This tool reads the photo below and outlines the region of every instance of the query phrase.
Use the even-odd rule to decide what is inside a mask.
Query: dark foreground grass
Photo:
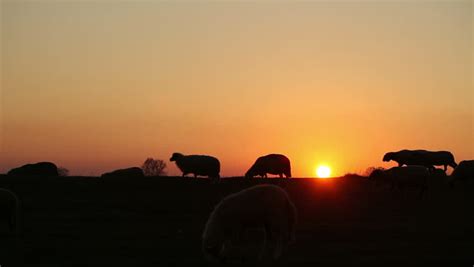
[[[16,266],[208,266],[201,254],[200,237],[205,223],[212,209],[224,196],[256,184],[265,183],[277,184],[285,188],[296,205],[299,214],[296,241],[273,266],[474,266],[474,189],[472,185],[460,186],[452,190],[441,184],[432,186],[422,200],[418,196],[416,191],[410,191],[403,193],[371,185],[365,178],[351,177],[328,179],[254,179],[250,181],[237,178],[225,179],[219,184],[211,185],[207,179],[199,179],[172,177],[133,180],[127,179],[107,179],[80,177],[37,179],[8,178],[0,176],[0,187],[9,188],[18,194],[22,201],[23,211],[23,230],[21,235],[14,237],[4,234],[0,234],[0,263],[1,267]]]

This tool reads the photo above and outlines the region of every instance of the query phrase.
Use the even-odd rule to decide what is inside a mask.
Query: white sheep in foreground
[[[286,192],[278,186],[272,185],[258,185],[243,190],[237,193],[225,197],[215,208],[208,220],[203,233],[202,239],[202,249],[207,259],[224,261],[229,259],[233,251],[233,247],[238,244],[241,236],[245,236],[246,230],[255,229],[264,229],[265,237],[259,254],[261,259],[264,253],[271,252],[273,260],[280,257],[283,247],[294,241],[294,235],[296,220],[296,209]]]
[[[218,159],[214,157],[210,156],[202,155],[184,155],[180,153],[173,153],[169,161],[175,161],[177,166],[182,172],[183,177],[190,173],[194,174],[195,179],[199,175],[203,176],[207,176],[212,179],[213,182],[217,182],[220,177],[220,163]]]
[[[9,190],[0,187],[0,220],[3,224],[8,225],[8,232],[14,233],[19,231],[19,222],[20,202],[16,194]]]
[[[429,179],[431,175],[430,170],[423,166],[407,166],[405,167],[394,167],[387,170],[375,170],[370,174],[369,179],[377,181],[382,181],[387,183],[391,183],[392,189],[397,187],[401,190],[407,187],[414,187],[420,189],[420,196],[422,197],[424,192],[427,188],[428,179]]]

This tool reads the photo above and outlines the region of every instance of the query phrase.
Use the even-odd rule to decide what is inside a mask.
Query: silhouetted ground
[[[74,177],[47,179],[16,178],[0,177],[0,187],[10,188],[19,195],[23,203],[23,234],[15,240],[11,237],[0,235],[0,263],[2,267],[19,266],[207,266],[201,254],[201,233],[209,214],[222,197],[252,185],[266,182],[280,185],[287,189],[298,210],[299,218],[297,229],[296,243],[291,246],[275,266],[474,266],[474,185],[460,186],[452,190],[444,186],[432,187],[421,200],[415,191],[403,193],[382,187],[375,187],[364,178],[352,177],[329,179],[257,179],[246,181],[237,178],[225,179],[219,185],[211,185],[207,179],[181,178],[177,177],[132,179],[110,179]]]

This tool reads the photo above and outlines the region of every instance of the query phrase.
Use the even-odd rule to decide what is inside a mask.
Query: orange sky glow
[[[180,173],[168,160],[173,152],[214,155],[221,160],[222,176],[242,176],[257,157],[272,153],[285,154],[291,159],[294,177],[314,177],[316,167],[324,163],[332,169],[331,177],[351,172],[361,173],[369,166],[391,166],[395,164],[381,162],[384,152],[405,149],[451,150],[457,161],[474,158],[473,1],[427,1],[281,2],[181,2],[37,1],[1,1],[0,173],[29,162],[51,161],[69,169],[72,175],[97,175],[114,169],[140,165],[149,156],[167,161],[169,176]]]

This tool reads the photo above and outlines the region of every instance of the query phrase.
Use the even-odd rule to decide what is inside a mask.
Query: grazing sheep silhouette
[[[58,170],[57,166],[53,163],[49,162],[38,162],[40,163],[31,164],[27,164],[17,168],[11,169],[7,174],[10,176],[22,176],[26,177],[37,176],[46,176],[51,177],[58,176]]]
[[[190,173],[194,175],[195,178],[200,175],[201,176],[207,176],[215,182],[219,180],[220,176],[220,163],[218,159],[214,157],[210,156],[202,155],[184,155],[180,153],[173,153],[169,161],[175,161],[177,166],[182,172],[183,177]]]
[[[398,187],[402,191],[405,187],[415,187],[420,189],[420,197],[422,197],[424,192],[427,188],[427,184],[428,180],[431,175],[430,171],[426,167],[422,166],[410,166],[404,167],[394,167],[387,170],[374,170],[369,176],[370,180],[380,181],[391,184],[392,188]]]
[[[19,228],[19,222],[20,202],[16,194],[9,190],[0,187],[0,221],[4,222],[8,225],[9,231],[13,233],[18,232]]]
[[[455,161],[454,157],[452,153],[447,151],[439,151],[413,150],[402,150],[397,152],[389,152],[384,155],[383,161],[388,162],[392,160],[398,163],[400,167],[404,165],[417,165],[424,166],[432,170],[434,167],[432,166],[444,166],[444,170],[446,173],[447,166],[451,166],[454,169],[457,165]]]
[[[130,167],[132,168],[120,169],[116,170],[111,172],[102,174],[101,177],[104,178],[143,178],[144,176],[143,170],[141,168],[137,167]]]
[[[249,229],[260,229],[264,230],[265,236],[262,247],[259,254],[261,258],[265,252],[270,252],[273,259],[278,259],[282,253],[283,247],[294,241],[294,235],[296,220],[296,209],[286,192],[278,186],[272,185],[258,185],[243,190],[237,193],[227,196],[215,207],[208,220],[205,227],[202,238],[202,249],[207,259],[223,261],[230,259],[233,245],[237,245],[239,240]]]
[[[259,157],[246,173],[244,177],[251,178],[257,175],[267,178],[267,173],[278,175],[282,178],[284,174],[287,178],[291,178],[291,169],[290,160],[286,156],[279,154],[270,154],[265,156]]]
[[[451,179],[449,183],[453,188],[455,184],[455,183],[459,181],[463,181],[465,182],[469,180],[474,180],[474,160],[464,160],[466,161],[461,161],[457,167],[456,167],[451,175]]]

